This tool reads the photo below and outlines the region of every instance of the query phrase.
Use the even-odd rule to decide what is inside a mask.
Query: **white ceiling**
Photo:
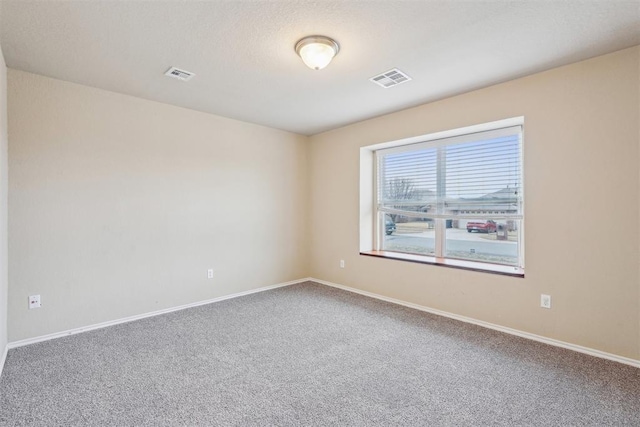
[[[323,1],[296,0],[126,1],[59,1],[1,0],[0,39],[7,67],[308,135],[631,46],[640,44],[640,0],[484,1],[439,0]],[[340,42],[341,52],[327,68],[318,72],[307,68],[293,50],[299,38],[315,34],[328,35]],[[385,90],[367,79],[395,67],[407,73],[413,81]],[[166,77],[163,74],[171,65],[197,74],[188,83]]]

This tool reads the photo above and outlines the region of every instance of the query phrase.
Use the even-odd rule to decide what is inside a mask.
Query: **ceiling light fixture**
[[[298,41],[295,46],[295,51],[302,59],[305,64],[310,68],[317,70],[325,68],[338,53],[340,48],[336,41],[326,36],[308,36]]]

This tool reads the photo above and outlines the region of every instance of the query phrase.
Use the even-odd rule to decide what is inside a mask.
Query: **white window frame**
[[[371,255],[470,269],[524,277],[524,164],[523,160],[524,136],[524,117],[517,117],[503,120],[441,132],[368,146],[361,149],[360,176],[360,254]],[[415,213],[408,216],[433,218],[435,223],[435,257],[382,251],[385,228],[384,213],[389,213],[390,208],[381,208],[378,204],[378,155],[411,151],[425,147],[431,148],[475,140],[474,134],[484,132],[483,136],[496,137],[513,133],[516,126],[521,135],[520,148],[521,186],[520,190],[521,200],[520,212],[517,218],[519,222],[518,233],[518,266],[508,266],[479,261],[457,260],[445,257],[446,234],[446,220],[452,217],[441,208],[432,213],[427,214]],[[515,219],[514,215],[491,214],[492,219]],[[485,219],[486,215],[465,214],[464,219],[481,218]],[[397,213],[408,215],[405,211]]]

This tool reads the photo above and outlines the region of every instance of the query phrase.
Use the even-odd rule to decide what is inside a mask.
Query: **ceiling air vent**
[[[191,79],[195,74],[190,72],[173,67],[172,67],[164,74],[167,76],[175,78],[182,81],[187,81]]]
[[[412,80],[409,76],[398,69],[394,68],[386,72],[368,79],[384,88],[388,88]]]

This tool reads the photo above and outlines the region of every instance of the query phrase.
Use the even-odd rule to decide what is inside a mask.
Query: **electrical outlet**
[[[543,308],[551,309],[551,295],[541,294],[540,305]]]
[[[208,269],[207,273],[207,277],[208,279],[212,279],[213,277],[213,269]]]
[[[340,268],[345,268],[345,262],[344,260],[340,260]]]
[[[31,295],[33,296],[29,296],[29,309],[40,308],[41,306],[41,299],[40,295]]]

